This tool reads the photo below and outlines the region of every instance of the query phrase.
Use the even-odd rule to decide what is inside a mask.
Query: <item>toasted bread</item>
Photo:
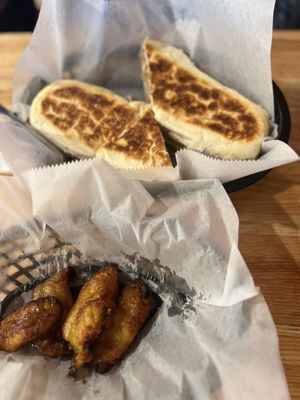
[[[112,164],[119,169],[130,168],[172,166],[168,153],[166,149],[164,140],[158,124],[154,117],[151,107],[141,102],[131,102],[131,106],[135,108],[138,113],[136,119],[119,135],[118,139],[112,142],[106,142],[99,146],[97,150],[97,155]]]
[[[150,109],[142,115],[136,107],[131,105],[126,99],[104,88],[72,80],[60,80],[48,85],[34,98],[30,112],[30,123],[38,131],[66,152],[77,157],[94,157],[98,155],[116,167],[122,169],[137,167],[171,165],[162,135]]]
[[[235,91],[223,85],[199,70],[182,50],[146,38],[142,46],[141,53],[143,78],[145,90],[151,104],[156,120],[164,127],[169,130],[169,135],[175,140],[188,148],[199,150],[209,155],[226,159],[254,159],[259,155],[263,138],[269,134],[269,116],[266,111]]]

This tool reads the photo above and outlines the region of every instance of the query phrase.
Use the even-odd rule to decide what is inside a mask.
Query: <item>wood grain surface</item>
[[[240,219],[240,229],[239,246],[242,254],[254,278],[256,285],[260,287],[269,306],[279,334],[280,348],[291,395],[293,400],[300,400],[300,162],[274,169],[263,179],[252,186],[230,195]],[[292,128],[290,144],[300,155],[300,31],[275,31],[273,36],[272,61],[273,80],[277,83],[283,92],[289,105],[292,121]]]
[[[300,162],[285,166],[280,167],[272,171],[259,182],[230,196],[237,210],[240,220],[240,235],[239,246],[257,285],[260,287],[271,310],[279,335],[281,356],[283,361],[292,400],[300,400]],[[291,145],[300,155],[300,31],[275,31],[273,37],[272,60],[273,77],[285,95],[291,111],[292,121]],[[12,78],[15,66],[30,37],[30,34],[0,34],[0,103],[11,109]]]

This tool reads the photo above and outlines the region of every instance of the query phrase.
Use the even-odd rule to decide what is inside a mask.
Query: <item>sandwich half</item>
[[[269,114],[262,108],[235,91],[223,85],[198,69],[187,55],[181,50],[153,40],[146,39],[142,46],[141,52],[142,70],[145,92],[151,104],[156,120],[169,131],[170,138],[189,148],[198,150],[212,156],[224,159],[254,159],[259,155],[263,138],[269,134]]]
[[[97,149],[97,155],[110,163],[119,169],[171,166],[171,161],[165,146],[165,142],[158,123],[155,119],[150,106],[142,102],[131,102],[130,105],[137,110],[137,116],[119,135],[115,140],[104,142]]]
[[[128,169],[133,167],[166,166],[172,165],[159,127],[150,108],[142,113],[135,105],[131,105],[126,99],[104,88],[77,81],[67,80],[58,80],[47,86],[34,98],[30,111],[30,123],[35,129],[67,153],[80,158],[93,157],[97,155],[103,158],[118,169]],[[148,122],[152,119],[152,123]]]

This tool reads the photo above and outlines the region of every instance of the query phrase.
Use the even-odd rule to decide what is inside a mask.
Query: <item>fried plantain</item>
[[[93,359],[96,364],[96,370],[101,373],[107,372],[117,361],[121,359],[124,353],[132,342],[157,304],[155,297],[146,287],[141,281],[134,281],[125,286],[121,293],[116,307],[106,327],[96,341],[93,351],[94,354]]]
[[[32,298],[33,300],[44,297],[51,296],[56,297],[62,306],[63,308],[63,313],[62,317],[65,318],[68,314],[73,305],[73,300],[72,295],[70,290],[69,279],[69,270],[62,270],[64,271],[57,272],[51,276],[43,282],[36,286],[32,294]]]
[[[62,326],[69,312],[73,305],[73,300],[69,284],[69,273],[67,270],[63,270],[54,274],[43,282],[36,286],[32,295],[32,299],[42,298],[46,296],[53,296],[57,298],[64,310],[60,319],[47,334],[33,341],[32,344],[43,354],[52,357],[58,357],[70,353],[70,348],[67,342],[63,339],[62,332]]]
[[[56,324],[47,334],[36,339],[31,343],[39,352],[49,357],[59,357],[67,355],[71,353],[71,350],[69,345],[63,338],[60,324]],[[59,327],[61,329],[58,329],[58,325]]]
[[[63,326],[63,336],[73,347],[75,354],[70,372],[74,375],[82,364],[92,360],[92,355],[90,349],[90,344],[101,332],[107,321],[108,317],[115,305],[116,298],[118,291],[118,281],[119,273],[117,267],[110,265],[100,270],[89,281],[85,283],[80,292],[76,302],[69,314]]]
[[[61,317],[62,313],[62,307],[56,298],[48,296],[40,299],[34,300],[26,304],[8,316],[0,322],[0,350],[11,351],[17,351],[19,348],[37,338],[47,333]]]

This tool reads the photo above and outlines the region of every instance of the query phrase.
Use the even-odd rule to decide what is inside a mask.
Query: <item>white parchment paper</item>
[[[30,42],[17,67],[14,79],[14,110],[26,121],[30,104],[37,92],[46,84],[60,78],[72,78],[105,86],[123,95],[131,95],[137,99],[143,98],[143,93],[138,52],[141,43],[146,36],[166,42],[184,49],[203,70],[230,87],[237,90],[265,108],[274,120],[274,111],[270,56],[274,0],[228,0],[190,1],[170,0],[159,1],[135,0],[43,0],[39,20]],[[277,128],[272,129],[271,146],[268,141],[263,144],[263,156],[257,161],[220,161],[192,151],[179,152],[176,156],[180,175],[185,179],[204,178],[219,178],[224,182],[277,166],[298,160],[297,154],[287,145],[274,139],[277,135]],[[145,171],[146,177],[150,173]]]
[[[48,143],[45,139],[35,132],[29,127],[11,119],[8,119],[0,122],[0,173],[9,171],[21,179],[21,173],[28,169],[63,163],[66,159],[63,153],[57,149],[54,145]]]
[[[34,215],[41,227],[45,222],[58,233],[64,241],[72,243],[85,254],[101,260],[118,261],[126,271],[136,271],[147,280],[148,272],[156,274],[156,283],[148,282],[164,301],[151,326],[147,327],[142,338],[117,368],[105,376],[93,374],[84,382],[75,382],[66,376],[69,363],[44,358],[30,353],[0,354],[0,397],[8,400],[63,399],[158,399],[283,400],[290,399],[279,355],[277,334],[269,310],[259,290],[255,285],[238,248],[238,217],[228,197],[219,181],[211,180],[158,183],[149,182],[144,185],[129,179],[104,162],[97,159],[29,171],[23,175],[27,186],[21,190],[27,201],[25,210],[21,214],[8,199],[19,196],[20,187],[13,178],[5,178],[4,195],[0,199],[0,212],[6,211],[9,218],[0,223],[0,228],[7,231],[9,219],[14,226],[19,215],[21,226],[26,226],[25,212],[29,222]],[[176,306],[179,312],[172,314],[174,295],[177,291],[184,292],[188,301]]]

